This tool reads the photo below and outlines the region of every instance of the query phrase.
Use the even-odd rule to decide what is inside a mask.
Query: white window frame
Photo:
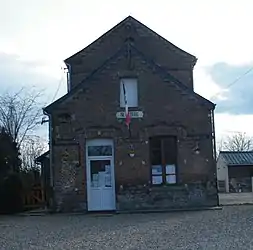
[[[125,107],[124,93],[123,88],[123,82],[125,86],[125,87],[128,106],[130,108],[138,107],[138,80],[135,78],[122,78],[120,81],[120,107],[123,108]],[[130,96],[129,94],[130,91]]]

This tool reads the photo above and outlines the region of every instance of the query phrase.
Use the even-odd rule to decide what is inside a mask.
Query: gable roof
[[[142,23],[136,19],[131,16],[128,16],[119,23],[105,33],[90,44],[76,53],[72,55],[63,61],[67,64],[71,62],[71,60],[79,54],[87,52],[88,50],[92,53],[95,49],[96,45],[102,42],[106,36],[108,36],[112,33],[117,29],[122,27],[129,23],[131,23],[137,26],[143,30],[146,33],[150,34],[151,36],[159,38],[166,46],[171,48],[171,50],[177,51],[177,53],[182,55],[188,58],[191,63],[192,67],[194,67],[197,61],[197,58],[193,55],[183,50],[172,43]]]
[[[220,151],[220,157],[221,155],[227,164],[228,165],[253,165],[253,151]]]
[[[66,94],[57,100],[47,106],[48,107],[43,108],[43,111],[47,113],[48,112],[54,107],[58,104],[62,103],[66,99],[74,94],[83,87],[83,84],[87,82],[92,76],[101,70],[111,61],[118,56],[125,52],[125,45],[124,45],[113,55],[109,58],[104,61],[102,65],[101,65],[97,68],[89,75],[86,77],[78,84]]]
[[[47,151],[41,155],[36,158],[35,161],[37,163],[43,162],[43,160],[47,157],[49,157],[49,150]]]
[[[145,55],[133,45],[130,45],[131,49],[134,51],[146,61],[148,62],[148,64],[155,68],[156,72],[162,77],[170,82],[177,88],[178,88],[186,94],[191,98],[194,99],[200,103],[200,104],[208,106],[211,110],[215,108],[215,104],[210,101],[199,95],[189,88],[184,84],[169,73],[168,74],[167,70],[162,67],[154,62],[153,60],[149,58]],[[107,64],[111,62],[112,60],[125,52],[126,45],[124,44],[116,53],[106,60],[104,62],[101,66],[96,69],[88,76],[78,84],[77,84],[75,88],[71,89],[71,91],[66,94],[59,99],[49,105],[43,109],[46,112],[50,113],[50,109],[51,111],[56,105],[61,103],[82,88],[85,83],[96,73],[103,69],[103,68],[107,66]]]
[[[209,106],[213,109],[215,108],[215,104],[203,97],[198,94],[184,84],[175,77],[169,73],[166,69],[161,66],[157,64],[151,59],[150,59],[145,55],[137,48],[132,45],[130,46],[145,60],[151,65],[154,66],[159,74],[171,82],[193,98],[194,98],[204,105],[208,105]]]

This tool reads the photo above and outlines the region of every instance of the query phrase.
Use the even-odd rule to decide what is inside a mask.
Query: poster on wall
[[[105,172],[99,172],[98,175],[98,179],[99,187],[104,187],[105,185]]]
[[[152,175],[161,174],[162,174],[162,166],[160,165],[153,165],[152,168]]]
[[[111,166],[109,165],[105,165],[105,187],[111,187]]]
[[[111,174],[105,174],[105,187],[111,187]]]
[[[105,171],[107,174],[111,173],[111,166],[109,165],[105,165]]]
[[[175,184],[176,182],[176,176],[174,175],[167,175],[166,178],[166,182],[169,184]]]
[[[174,164],[172,165],[166,165],[166,174],[175,174],[176,170],[176,168]]]
[[[98,183],[99,185],[98,180],[98,174],[93,174],[92,177],[92,182],[91,183],[92,187],[98,187]]]
[[[157,185],[162,183],[162,176],[152,176],[152,184]]]

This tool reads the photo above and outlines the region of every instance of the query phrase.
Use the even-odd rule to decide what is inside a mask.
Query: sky
[[[111,0],[104,1],[95,0],[91,1],[85,0],[0,0],[0,81],[1,85],[0,92],[25,86],[35,86],[45,91],[45,105],[57,99],[66,93],[66,76],[64,72],[63,60],[85,47],[126,17],[131,15],[162,36],[182,49],[196,56],[198,60],[194,70],[194,87],[196,92],[217,104],[215,115],[216,138],[221,138],[235,132],[244,132],[252,137],[253,111],[253,70],[232,85],[231,84],[253,66],[253,38],[251,32],[253,1],[249,0],[232,1],[224,0],[197,0],[157,1]],[[47,125],[43,124],[40,129],[42,136],[47,136]]]

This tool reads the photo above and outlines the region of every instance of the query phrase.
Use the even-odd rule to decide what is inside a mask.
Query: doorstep
[[[217,210],[222,210],[222,206],[217,206],[213,207],[198,207],[186,208],[182,208],[164,209],[157,209],[151,210],[153,209],[143,210],[126,210],[116,211],[116,214],[130,214],[147,213],[161,213],[178,212],[196,211]]]
[[[35,209],[37,210],[32,210],[23,212],[16,214],[13,215],[17,216],[44,216],[50,214],[51,214],[51,210],[47,209]]]
[[[84,215],[94,217],[110,217],[115,215],[126,214],[138,214],[157,213],[161,213],[182,212],[199,211],[222,210],[224,206],[216,206],[214,207],[200,207],[184,208],[164,209],[156,209],[136,210],[127,210],[107,211],[98,211],[90,212],[86,211],[74,212],[55,212],[48,210],[34,211],[30,211],[22,213],[17,214],[15,215],[22,216],[35,216],[56,215]]]

